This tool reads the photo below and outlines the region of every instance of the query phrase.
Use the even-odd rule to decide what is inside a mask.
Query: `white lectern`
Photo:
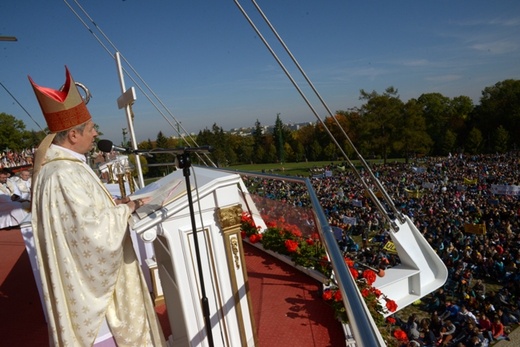
[[[209,306],[210,327],[207,327],[202,310],[199,270],[196,258],[194,240],[185,179],[182,170],[175,171],[142,191],[137,191],[136,195],[152,195],[152,202],[143,210],[139,210],[133,221],[133,229],[147,242],[153,241],[156,260],[172,333],[168,343],[172,346],[208,346],[207,329],[211,329],[214,346],[254,346],[256,341],[252,307],[249,295],[247,275],[240,234],[241,211],[249,209],[246,190],[239,175],[226,173],[213,169],[192,167],[190,182],[202,268],[203,281]]]

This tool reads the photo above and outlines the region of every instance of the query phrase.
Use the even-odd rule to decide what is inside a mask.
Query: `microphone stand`
[[[211,327],[210,313],[208,299],[206,295],[200,252],[199,247],[193,202],[191,191],[190,178],[190,167],[191,165],[190,152],[199,152],[208,151],[208,147],[202,149],[192,148],[186,148],[179,154],[177,154],[178,166],[183,169],[183,175],[185,178],[189,209],[193,234],[196,258],[201,291],[201,304],[205,323],[209,346],[213,347],[214,345],[213,337]]]

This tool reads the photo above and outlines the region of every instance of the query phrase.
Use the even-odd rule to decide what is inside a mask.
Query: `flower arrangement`
[[[347,313],[343,303],[341,292],[333,280],[331,267],[324,247],[316,232],[308,236],[304,236],[298,226],[287,223],[282,216],[276,221],[270,221],[266,216],[262,216],[266,222],[267,229],[261,234],[249,212],[243,212],[241,219],[241,233],[243,239],[248,238],[251,243],[261,242],[264,249],[270,250],[289,257],[295,264],[318,271],[331,280],[325,287],[322,296],[325,301],[333,307],[337,318],[343,323],[348,323]],[[395,312],[397,308],[396,302],[388,298],[379,290],[372,285],[376,279],[376,274],[372,269],[359,270],[352,259],[345,257],[345,261],[377,326],[381,329],[395,324],[395,319],[391,317],[384,318],[384,314]],[[397,329],[394,335],[383,333],[385,340],[393,339],[402,342],[402,336]]]
[[[356,269],[352,260],[345,256],[345,261],[350,271],[373,318],[377,325],[381,326],[385,324],[384,314],[395,312],[397,309],[397,305],[394,300],[391,300],[378,289],[372,286],[376,278],[376,273],[370,269],[365,269],[363,272]],[[341,297],[341,293],[336,285],[333,285],[324,290],[323,299],[332,304],[335,309],[339,319],[345,323],[349,321],[345,311]],[[337,307],[339,302],[341,307]],[[382,301],[386,304],[383,306]]]
[[[288,223],[282,218],[275,222],[272,221],[266,222],[267,228],[263,233],[259,233],[259,229],[255,224],[249,213],[243,211],[241,219],[241,229],[243,238],[248,237],[251,243],[261,242],[264,249],[288,256],[297,265],[316,270],[328,277],[331,275],[331,269],[324,246],[321,242],[317,233],[304,237],[298,226]]]

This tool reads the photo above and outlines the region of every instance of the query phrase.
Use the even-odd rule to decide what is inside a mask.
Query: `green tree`
[[[285,137],[284,126],[282,121],[280,118],[280,114],[278,113],[276,118],[274,127],[273,131],[274,145],[276,149],[276,155],[279,162],[282,163],[285,161]]]
[[[443,154],[441,149],[446,131],[451,110],[450,99],[439,93],[428,93],[426,94],[422,94],[418,99],[418,103],[421,105],[427,126],[427,132],[433,141],[433,148],[432,155],[438,155]]]
[[[294,162],[297,161],[295,157],[295,153],[292,148],[290,144],[286,142],[284,145],[284,149],[286,160],[286,161],[290,162]]]
[[[509,132],[501,125],[494,131],[493,136],[493,150],[499,153],[505,153],[508,149],[509,136]]]
[[[158,175],[162,176],[166,175],[169,171],[166,165],[168,163],[172,163],[175,159],[172,154],[154,154],[156,164],[163,164],[158,166],[157,166],[155,171]],[[155,148],[164,149],[168,148],[168,140],[160,130],[155,141]]]
[[[399,99],[398,90],[393,87],[388,87],[382,95],[375,92],[368,93],[363,90],[360,91],[360,99],[367,101],[362,107],[363,125],[365,130],[364,135],[364,139],[365,147],[380,154],[386,164],[388,155],[394,146],[395,142],[399,140],[398,128],[402,113],[403,106],[403,102]]]
[[[441,148],[441,151],[446,154],[453,153],[455,149],[457,138],[456,134],[451,130],[447,129],[445,134]]]
[[[294,135],[293,140],[301,144],[301,147],[296,146],[297,150],[297,153],[302,153],[298,151],[303,147],[304,153],[303,151],[303,156],[300,160],[312,160],[311,152],[311,148],[312,144],[316,141],[315,132],[316,134],[316,127],[310,124],[300,128]]]
[[[476,128],[472,128],[468,135],[465,148],[468,153],[471,154],[476,154],[480,153],[481,148],[483,141],[483,139],[482,134],[480,130]]]
[[[338,155],[337,154],[338,150],[336,145],[332,142],[330,142],[323,150],[322,158],[325,160],[329,160],[333,161],[337,159]]]
[[[393,143],[394,149],[403,156],[404,156],[407,163],[410,156],[416,154],[426,155],[430,150],[433,142],[427,133],[425,120],[422,114],[422,108],[415,99],[410,99],[404,106],[402,112],[401,119],[398,125],[397,130],[400,135],[396,139]]]
[[[487,87],[483,90],[479,105],[475,108],[475,112],[472,117],[473,123],[472,125],[485,132],[485,147],[489,152],[493,144],[491,140],[492,134],[489,130],[496,129],[501,125],[511,134],[520,134],[520,80],[509,79],[497,83],[493,86]],[[512,136],[510,145],[516,148],[520,147],[520,136]]]
[[[24,135],[26,135],[25,126],[24,122],[15,118],[14,116],[4,113],[0,113],[0,150],[3,151],[8,148],[14,151],[20,151],[25,148],[28,144],[24,142]]]
[[[310,148],[310,158],[308,158],[312,161],[315,161],[322,160],[322,148],[316,139],[311,145]]]

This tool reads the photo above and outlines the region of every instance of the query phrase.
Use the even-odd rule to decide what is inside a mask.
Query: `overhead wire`
[[[132,74],[131,75],[125,67],[122,68],[126,76],[128,76],[145,97],[166,121],[183,141],[189,146],[199,147],[196,141],[182,125],[149,85],[141,76],[132,65],[115,45],[99,26],[79,3],[77,0],[73,0],[76,5],[86,17],[114,51],[113,53],[103,41],[73,7],[65,0],[64,1],[65,3],[77,18],[89,32],[93,35],[96,40],[110,56],[114,59],[115,52],[119,52],[119,54],[122,59],[137,78],[146,88],[150,94],[154,97],[157,103],[150,96]],[[195,153],[206,166],[211,166],[216,167],[215,163],[211,159],[207,154],[203,153],[204,158],[201,157],[199,153]],[[158,102],[169,116],[168,118],[163,111],[157,106]],[[211,164],[208,165],[206,161],[207,161]],[[175,123],[173,125],[171,119]],[[179,129],[183,131],[182,134]]]
[[[373,202],[394,231],[398,231],[398,227],[394,219],[376,196],[361,174],[357,169],[322,118],[318,113],[298,84],[276,53],[272,48],[251,18],[240,4],[238,0],[233,0],[244,16],[291,82],[312,112],[346,160],[349,165],[358,178]],[[365,160],[358,151],[349,137],[344,130],[337,119],[332,113],[327,105],[294,56],[268,19],[255,0],[251,0],[258,11],[271,30],[283,47],[320,101],[341,130],[347,141],[354,151],[368,173],[372,181],[381,193],[388,207],[399,220],[403,223],[404,219],[396,208],[392,200]]]
[[[1,81],[0,84],[5,90],[13,99],[23,110],[38,127],[41,131],[45,131],[44,130],[40,125],[25,108],[17,99]]]

